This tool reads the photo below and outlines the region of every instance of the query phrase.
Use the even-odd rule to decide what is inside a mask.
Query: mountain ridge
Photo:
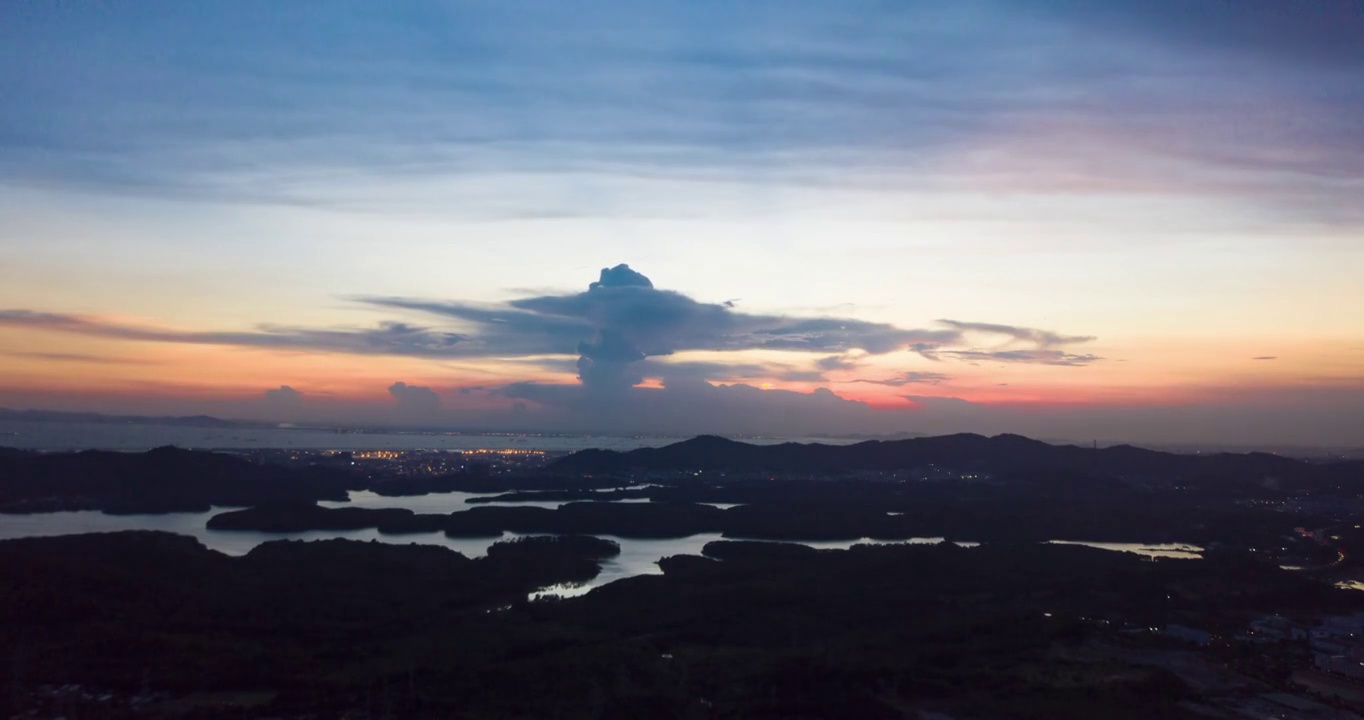
[[[964,472],[977,471],[994,473],[1047,472],[1133,477],[1154,476],[1173,479],[1197,477],[1246,480],[1257,482],[1283,480],[1364,480],[1364,461],[1314,463],[1264,452],[1193,454],[1180,454],[1125,445],[1097,448],[1052,444],[1015,434],[984,436],[972,432],[897,440],[871,440],[845,445],[814,443],[785,443],[777,445],[756,445],[707,434],[665,446],[624,451],[592,449],[572,453],[551,466],[555,471],[583,473],[621,473],[635,471],[797,472],[822,475],[846,472],[898,472],[940,466]]]

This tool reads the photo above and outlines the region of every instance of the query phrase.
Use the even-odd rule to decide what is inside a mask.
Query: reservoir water
[[[235,508],[218,507],[203,513],[173,513],[150,515],[108,515],[98,511],[76,511],[23,515],[0,515],[0,540],[127,530],[158,530],[194,537],[209,549],[233,556],[242,556],[258,545],[275,540],[320,540],[337,538],[398,544],[422,544],[446,547],[472,558],[485,556],[489,546],[498,541],[521,536],[513,533],[481,538],[451,538],[440,532],[396,535],[384,535],[373,529],[285,533],[209,530],[206,522],[215,514]],[[674,555],[699,555],[706,543],[726,538],[715,532],[679,538],[647,539],[600,536],[620,544],[621,554],[603,563],[601,573],[593,580],[582,585],[549,587],[531,596],[577,596],[613,581],[633,576],[662,573],[657,564],[662,558]],[[479,506],[466,501],[480,494],[458,492],[436,493],[416,496],[388,497],[367,491],[350,493],[350,500],[319,503],[327,507],[404,508],[419,513],[446,514]],[[1079,544],[1108,550],[1139,553],[1151,558],[1201,558],[1202,548],[1185,544],[1158,544],[1055,541],[1059,544]],[[800,542],[816,549],[846,549],[858,544],[938,544],[944,537],[918,537],[901,540],[858,539]],[[562,501],[495,503],[501,505],[525,505],[556,508]],[[955,542],[962,547],[975,547],[979,543]]]
[[[1121,552],[1133,553],[1153,558],[1192,559],[1201,559],[1204,548],[1194,545],[1178,543],[1126,543],[1060,540],[1050,540],[1048,544],[1078,545]]]

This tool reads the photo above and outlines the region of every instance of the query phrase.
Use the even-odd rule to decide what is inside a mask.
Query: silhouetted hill
[[[1029,473],[1077,473],[1096,476],[1145,478],[1170,480],[1191,479],[1310,483],[1359,482],[1364,464],[1356,461],[1321,464],[1265,453],[1176,454],[1122,445],[1098,449],[1066,445],[1053,445],[1010,433],[991,437],[969,433],[891,441],[869,441],[848,445],[800,444],[754,445],[712,436],[702,436],[668,446],[627,451],[587,450],[568,455],[553,466],[556,471],[578,473],[624,473],[634,471],[717,471],[741,473],[772,472],[822,474],[864,471],[886,472],[907,471],[938,466],[964,472],[976,471],[1000,474]]]
[[[255,464],[234,455],[163,447],[140,453],[89,451],[73,453],[42,453],[0,452],[0,512],[43,512],[55,510],[98,509],[115,512],[205,511],[212,505],[245,506],[286,501],[343,500],[356,481],[348,474],[326,469],[297,469]]]
[[[35,422],[72,422],[118,424],[146,424],[222,428],[271,426],[267,423],[246,421],[228,420],[205,415],[185,416],[156,416],[110,415],[100,413],[33,410],[16,410],[0,407],[0,420]]]

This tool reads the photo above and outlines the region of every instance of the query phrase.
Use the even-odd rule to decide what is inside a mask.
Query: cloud
[[[874,384],[896,387],[901,387],[913,384],[925,384],[936,385],[950,380],[951,376],[941,373],[912,371],[903,373],[896,377],[885,379],[856,379],[851,382]]]
[[[1285,5],[1277,0],[1239,0],[1233,3],[1209,3],[1191,13],[1189,5],[1181,0],[1146,0],[1140,3],[1094,3],[1083,0],[1047,0],[1030,6],[1070,23],[1083,23],[1102,30],[1136,33],[1145,39],[1179,50],[1242,52],[1249,48],[1269,54],[1280,62],[1302,62],[1310,65],[1364,62],[1364,49],[1358,39],[1364,35],[1364,15],[1355,7],[1347,9],[1348,2],[1326,2]]]
[[[781,381],[806,383],[815,382],[822,382],[826,380],[825,374],[821,371],[815,370],[781,369],[771,373],[771,376]]]
[[[656,289],[647,277],[623,264],[604,269],[586,292],[515,299],[502,306],[476,306],[452,302],[435,302],[396,298],[363,298],[369,305],[421,311],[476,325],[475,342],[512,351],[563,352],[571,339],[576,338],[579,376],[586,386],[619,387],[636,384],[641,376],[636,363],[644,359],[689,350],[717,351],[776,350],[824,353],[859,350],[876,355],[909,348],[934,349],[958,339],[961,332],[953,328],[912,329],[848,318],[751,314],[735,311],[730,304],[701,302],[674,291]]]
[[[1008,363],[1022,363],[1061,366],[1085,366],[1105,359],[1092,354],[1077,354],[1051,349],[1040,350],[1008,350],[1002,351],[956,350],[943,351],[941,355],[968,362],[994,361]]]
[[[733,434],[799,435],[834,431],[851,433],[879,431],[890,417],[864,403],[842,398],[825,388],[804,392],[759,388],[744,383],[713,385],[696,379],[677,380],[663,388],[631,388],[610,398],[577,384],[514,383],[501,389],[506,397],[536,406],[541,421],[552,427],[572,427],[581,432],[614,432],[674,434],[714,433]]]
[[[441,332],[390,320],[370,329],[320,329],[262,325],[255,331],[224,332],[175,330],[134,325],[87,316],[13,309],[0,311],[0,325],[116,339],[139,341],[255,347],[286,350],[428,357],[459,357],[467,354],[455,348],[466,339],[457,333]]]
[[[961,398],[948,396],[936,396],[902,395],[902,398],[911,402],[920,410],[944,410],[960,412],[978,411],[985,410],[988,406]]]
[[[125,365],[146,365],[155,364],[154,361],[137,358],[129,358],[78,353],[46,352],[31,352],[17,351],[5,353],[5,355],[12,357],[49,361]]]
[[[1260,361],[1269,361],[1276,360],[1279,358],[1276,356],[1258,356],[1250,359]]]
[[[389,394],[395,399],[400,410],[414,414],[430,415],[440,409],[441,400],[438,394],[429,387],[413,385],[409,385],[404,382],[398,381],[391,385],[388,389]]]
[[[631,269],[627,264],[620,264],[611,268],[603,268],[600,272],[600,277],[598,281],[592,282],[589,286],[589,291],[600,288],[617,287],[637,287],[654,288],[653,283],[644,275]],[[732,301],[727,301],[723,304],[728,307],[733,305]]]
[[[274,406],[289,407],[296,407],[301,404],[303,396],[302,393],[287,385],[281,385],[280,387],[266,390],[263,395],[266,402]]]
[[[729,363],[709,361],[670,361],[645,359],[641,364],[639,370],[644,377],[659,379],[664,385],[711,380],[732,380],[769,377],[780,369],[768,364],[743,362]]]
[[[845,371],[854,369],[858,364],[857,358],[846,356],[835,355],[822,358],[816,361],[815,365],[821,370],[826,371]]]
[[[569,13],[555,3],[458,3],[399,13],[379,5],[330,17],[322,7],[276,8],[235,2],[208,11],[164,11],[152,28],[134,14],[109,18],[92,5],[31,11],[0,28],[0,43],[17,57],[52,56],[39,67],[0,63],[0,84],[27,101],[9,109],[3,175],[28,185],[80,185],[121,192],[401,212],[416,205],[484,217],[519,218],[715,209],[667,191],[644,202],[612,192],[554,192],[521,180],[490,191],[488,180],[501,173],[738,180],[741,184],[858,183],[880,189],[946,176],[977,182],[1015,171],[1031,193],[1142,184],[1180,194],[1195,185],[1271,198],[1315,219],[1347,213],[1364,160],[1356,149],[1362,16],[1345,0],[1286,3],[1276,0],[1199,3],[1159,0],[1130,3],[984,0],[967,4],[853,2],[849,5],[666,2],[607,6],[622,22],[603,24],[596,13]],[[1052,128],[1020,153],[973,152],[983,140],[1007,142],[1056,117],[1079,129],[1111,129],[1101,164],[1079,134]],[[458,179],[461,203],[449,203],[449,187],[417,194],[404,187],[381,199],[344,183],[358,175],[380,192],[409,180]],[[140,51],[149,40],[187,63],[171,67]],[[259,31],[259,27],[310,27],[307,37]],[[435,27],[449,42],[427,43]]]
[[[964,322],[945,319],[938,321],[943,325],[963,331],[968,332],[1007,336],[1013,340],[1030,343],[1041,349],[1093,341],[1095,336],[1069,336],[1049,331],[1010,325],[976,322]]]
[[[712,381],[728,382],[761,379],[774,379],[783,381],[807,383],[824,382],[827,378],[821,369],[809,369],[785,363],[736,362],[644,360],[639,367],[639,374],[646,378],[657,378],[664,386],[681,382]]]
[[[493,358],[555,368],[566,356],[577,355],[574,367],[583,385],[601,392],[615,392],[638,384],[646,377],[695,376],[705,371],[724,379],[766,376],[794,382],[820,382],[825,372],[853,369],[861,357],[909,351],[931,360],[997,361],[1076,366],[1102,360],[1097,356],[1070,353],[1060,348],[1094,338],[1010,325],[944,320],[931,328],[911,328],[844,317],[807,317],[739,312],[727,303],[702,302],[675,291],[658,289],[644,274],[622,264],[602,269],[586,291],[528,296],[493,305],[387,297],[353,298],[368,306],[421,313],[460,327],[459,332],[389,319],[372,328],[314,328],[262,325],[251,331],[199,331],[161,328],[79,315],[21,310],[0,310],[0,325],[136,341],[225,345],[280,350],[436,358]],[[823,355],[806,367],[770,364],[760,370],[750,363],[678,366],[643,361],[686,351],[732,352],[764,350]],[[961,347],[966,336],[1002,337],[1003,345],[987,349]]]

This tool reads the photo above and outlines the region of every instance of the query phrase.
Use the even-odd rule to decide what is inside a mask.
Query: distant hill
[[[0,448],[0,514],[92,509],[129,513],[187,511],[206,511],[213,506],[249,506],[267,502],[311,502],[322,499],[341,500],[359,483],[351,474],[328,468],[291,468],[258,464],[228,454],[164,447],[141,453],[86,451],[71,453],[39,453]]]
[[[568,455],[553,466],[556,471],[578,473],[623,473],[633,471],[714,471],[743,473],[770,472],[828,474],[855,471],[903,471],[938,466],[966,472],[974,471],[1005,474],[1051,472],[1176,479],[1196,477],[1261,481],[1364,482],[1364,461],[1318,464],[1267,453],[1176,454],[1122,445],[1096,449],[1067,445],[1054,445],[1017,435],[958,434],[891,441],[870,441],[847,445],[802,444],[754,445],[714,436],[701,436],[668,446],[627,451],[585,450]]]
[[[259,427],[266,424],[255,422],[228,420],[205,415],[185,416],[157,416],[111,415],[99,413],[32,410],[17,410],[0,408],[0,420],[35,422],[73,422],[111,424],[147,424],[221,428],[244,427]]]

